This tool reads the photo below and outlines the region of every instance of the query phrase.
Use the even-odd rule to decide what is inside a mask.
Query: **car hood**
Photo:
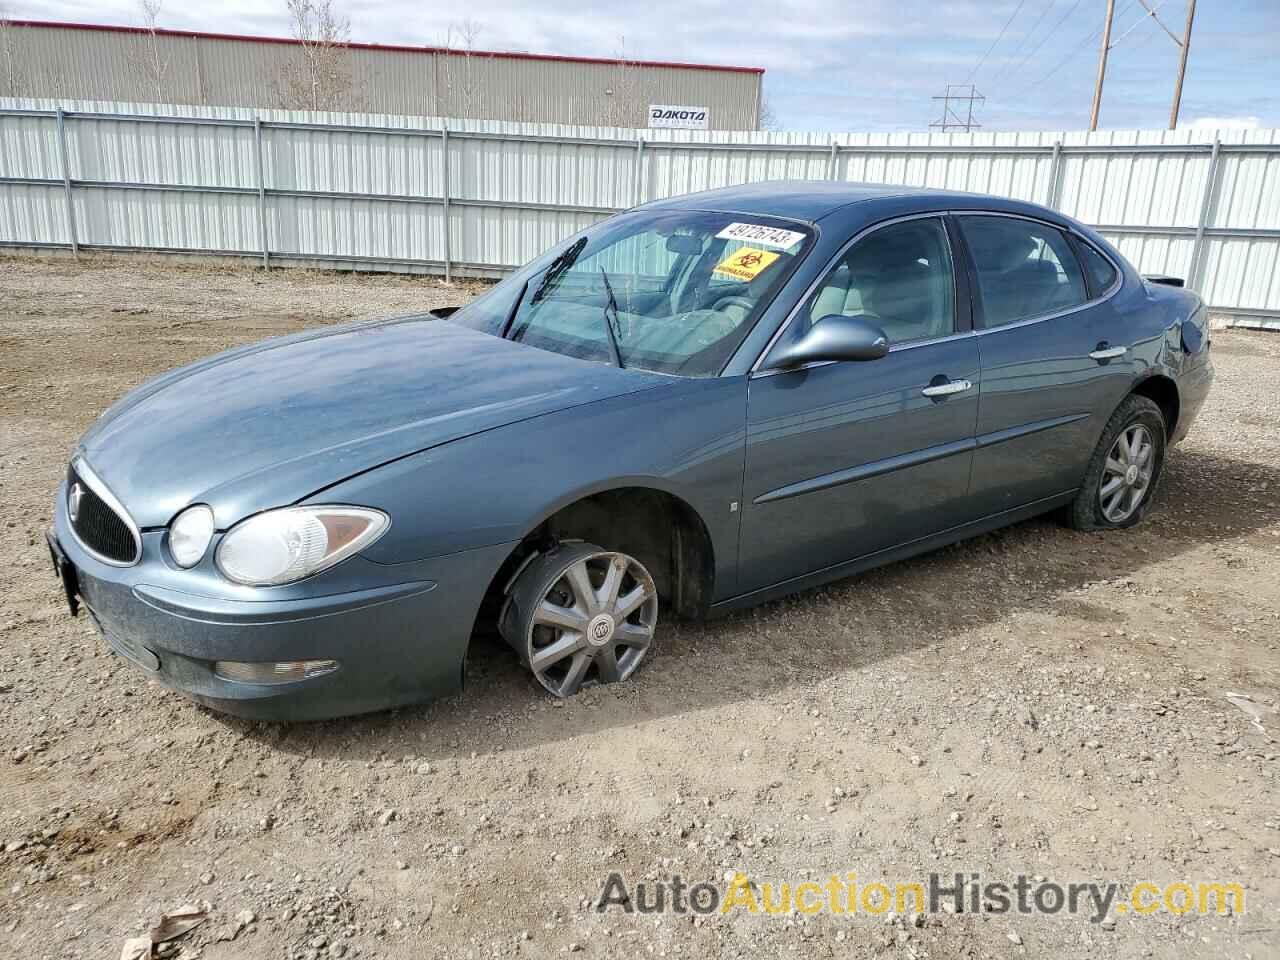
[[[189,503],[209,503],[221,529],[253,512],[298,501],[353,475],[427,448],[542,414],[659,385],[669,378],[588,362],[518,344],[443,321],[414,317],[327,329],[240,348],[170,372],[139,387],[107,411],[81,440],[81,449],[88,462],[143,528],[162,526]]]

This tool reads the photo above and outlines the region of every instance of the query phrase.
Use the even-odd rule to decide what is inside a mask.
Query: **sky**
[[[466,5],[428,5],[416,0],[334,0],[351,20],[351,39],[364,42],[439,45],[464,16],[479,28],[476,48],[573,55],[685,61],[765,67],[765,95],[778,129],[804,131],[923,131],[942,114],[937,97],[948,84],[974,84],[985,97],[975,116],[986,130],[1074,130],[1087,128],[1106,0],[798,0],[774,5],[728,0],[594,0],[590,3],[555,0],[470,0]],[[1181,114],[1183,125],[1280,127],[1280,0],[1199,0]],[[1137,0],[1118,0],[1100,126],[1117,130],[1166,127],[1180,50]],[[181,5],[170,0],[160,11],[161,27],[263,35],[288,35],[285,2],[241,0]],[[143,22],[137,0],[0,0],[0,8],[13,18],[133,25]],[[1144,0],[1175,35],[1182,34],[1188,0]]]

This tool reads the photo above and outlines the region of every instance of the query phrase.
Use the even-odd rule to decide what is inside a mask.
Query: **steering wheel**
[[[726,296],[716,301],[711,308],[715,311],[720,311],[723,307],[730,306],[737,306],[743,308],[748,314],[754,308],[755,302],[747,297],[737,296]]]

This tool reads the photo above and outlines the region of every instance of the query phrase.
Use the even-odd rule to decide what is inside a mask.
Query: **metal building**
[[[325,75],[338,78],[327,91],[307,81],[302,44],[293,39],[237,36],[182,31],[11,20],[0,22],[0,96],[301,109],[629,127],[678,126],[717,130],[758,130],[764,69],[757,68],[352,43],[329,48]],[[692,114],[650,122],[651,105],[694,109]]]

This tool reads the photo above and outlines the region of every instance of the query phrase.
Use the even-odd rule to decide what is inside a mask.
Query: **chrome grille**
[[[67,508],[70,525],[80,543],[92,554],[103,561],[118,565],[133,565],[140,558],[140,541],[135,527],[119,506],[108,501],[114,499],[97,478],[77,459],[68,467],[67,486]]]

